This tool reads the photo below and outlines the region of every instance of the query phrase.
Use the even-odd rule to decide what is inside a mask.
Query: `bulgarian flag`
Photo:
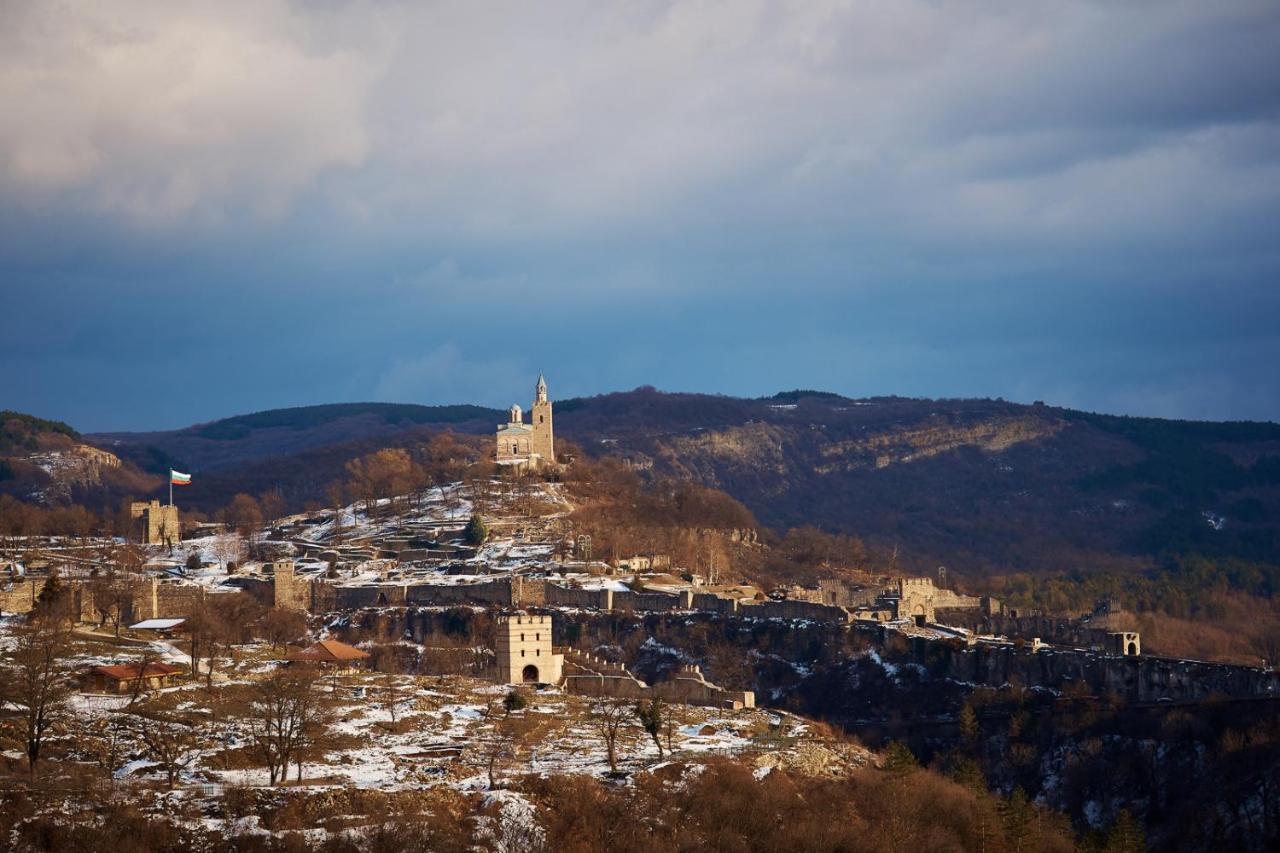
[[[191,475],[178,472],[172,469],[170,471],[170,481],[171,485],[189,485],[191,482]]]

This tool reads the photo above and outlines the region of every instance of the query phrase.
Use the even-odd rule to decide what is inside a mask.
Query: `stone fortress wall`
[[[698,666],[685,664],[671,680],[649,685],[638,679],[621,664],[608,662],[596,656],[572,650],[565,650],[566,673],[564,683],[566,691],[576,694],[634,701],[656,698],[668,703],[738,709],[755,707],[754,692],[727,690],[707,681]]]

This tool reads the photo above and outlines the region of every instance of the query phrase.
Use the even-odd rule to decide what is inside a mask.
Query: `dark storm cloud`
[[[280,405],[366,398],[501,405],[526,398],[531,375],[546,369],[559,397],[639,385],[748,394],[815,385],[851,394],[988,395],[1176,417],[1280,417],[1277,272],[1274,226],[1280,206],[1280,17],[1271,3],[885,3],[409,4],[6,4],[0,15],[0,98],[10,119],[0,124],[0,290],[7,331],[0,339],[0,405],[66,418],[85,428],[163,427]]]

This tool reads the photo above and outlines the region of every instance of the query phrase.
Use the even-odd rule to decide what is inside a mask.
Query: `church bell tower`
[[[530,451],[540,455],[542,464],[553,465],[557,463],[554,448],[552,404],[548,397],[547,383],[544,376],[540,374],[536,385],[534,402],[530,413],[532,433],[530,443]]]

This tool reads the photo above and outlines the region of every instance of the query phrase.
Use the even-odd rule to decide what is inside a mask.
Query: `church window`
[[[523,657],[526,655],[526,651],[523,649],[521,649],[521,657]]]
[[[514,453],[519,453],[518,444],[513,443],[512,448],[512,452]]]

